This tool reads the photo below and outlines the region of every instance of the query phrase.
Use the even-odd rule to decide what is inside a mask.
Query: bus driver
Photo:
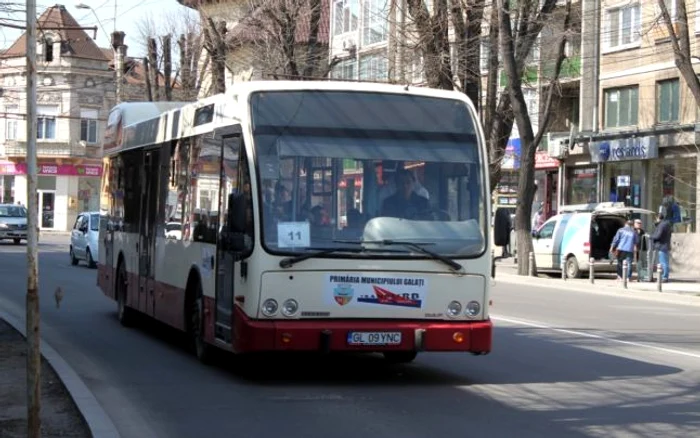
[[[381,214],[383,216],[409,219],[413,219],[420,214],[429,210],[429,204],[428,199],[415,193],[414,190],[414,175],[409,171],[403,169],[396,172],[396,181],[397,189],[396,193],[389,197],[383,202]]]

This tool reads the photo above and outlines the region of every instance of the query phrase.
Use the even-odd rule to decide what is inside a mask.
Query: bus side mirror
[[[494,244],[497,246],[507,246],[510,242],[510,234],[511,228],[510,213],[505,209],[500,208],[496,212],[494,223]]]
[[[246,230],[246,201],[243,194],[230,193],[228,196],[227,229],[231,232],[244,234]]]
[[[245,252],[247,248],[245,236],[246,226],[246,204],[244,195],[240,194],[232,193],[228,195],[228,206],[226,222],[226,226],[222,228],[220,239],[220,248],[225,251],[229,251],[237,253]]]

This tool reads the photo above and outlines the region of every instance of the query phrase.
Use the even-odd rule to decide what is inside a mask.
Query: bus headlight
[[[456,301],[452,301],[448,304],[447,309],[447,314],[451,317],[458,317],[462,310],[462,306],[460,302]]]
[[[477,316],[480,313],[481,307],[478,301],[470,301],[467,305],[465,310],[465,314],[469,317],[473,317]]]
[[[284,315],[288,317],[294,316],[297,312],[299,308],[298,302],[296,300],[292,299],[288,299],[283,303],[282,310],[281,310]]]
[[[261,309],[263,314],[268,317],[272,316],[276,314],[278,309],[278,304],[276,300],[272,299],[268,299],[264,301]]]

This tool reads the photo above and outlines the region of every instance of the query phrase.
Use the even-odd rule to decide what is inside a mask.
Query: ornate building
[[[26,181],[26,153],[27,149],[26,128],[26,44],[37,44],[37,112],[38,195],[41,212],[39,223],[41,229],[69,230],[78,212],[99,209],[99,190],[101,173],[102,138],[109,109],[114,105],[115,89],[114,71],[109,67],[109,59],[61,4],[46,9],[38,20],[39,36],[37,41],[28,41],[25,33],[0,55],[0,82],[2,89],[0,95],[0,202],[27,204]]]

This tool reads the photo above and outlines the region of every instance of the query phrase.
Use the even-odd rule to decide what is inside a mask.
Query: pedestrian
[[[611,253],[616,255],[617,263],[617,281],[621,280],[623,275],[623,263],[625,259],[628,263],[627,278],[629,280],[631,277],[633,262],[633,256],[637,250],[639,237],[633,228],[633,220],[627,220],[625,226],[621,227],[616,233],[613,239],[611,247]]]
[[[653,248],[658,255],[659,264],[661,264],[662,270],[662,282],[669,282],[669,256],[672,234],[673,231],[671,222],[668,219],[662,212],[657,215],[657,220],[656,227],[650,238],[653,243]]]
[[[647,242],[645,236],[645,232],[643,228],[641,219],[634,219],[634,229],[637,234],[638,238],[638,247],[635,253],[635,259],[637,266],[637,281],[640,282],[643,273],[645,269],[649,269],[646,265],[646,259],[644,255],[649,248],[647,246]]]

